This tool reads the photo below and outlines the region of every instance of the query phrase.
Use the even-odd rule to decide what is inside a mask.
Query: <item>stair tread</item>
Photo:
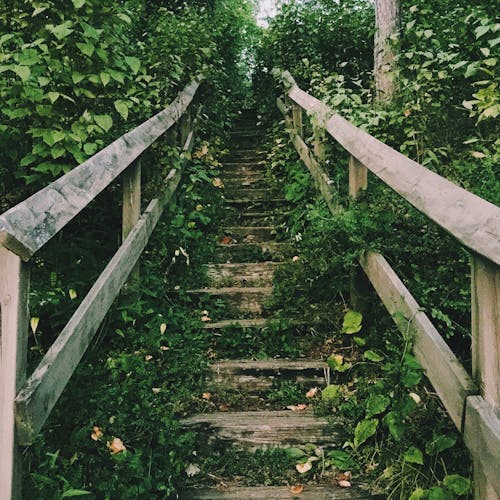
[[[348,488],[342,488],[337,486],[305,485],[304,489],[300,495],[291,494],[289,486],[256,486],[252,487],[238,486],[232,486],[222,491],[215,488],[191,489],[185,493],[186,497],[182,492],[180,498],[198,500],[216,500],[220,499],[235,500],[244,500],[248,499],[263,500],[275,500],[299,498],[302,500],[367,500],[373,498],[369,493],[359,488],[354,487]]]
[[[232,326],[237,327],[246,328],[259,327],[263,327],[268,324],[268,320],[264,318],[253,318],[249,319],[235,319],[223,320],[211,323],[205,323],[203,326],[204,329],[221,329]]]
[[[260,370],[264,371],[273,370],[283,370],[287,369],[292,370],[308,370],[315,369],[322,370],[328,366],[325,362],[311,359],[305,359],[294,360],[279,358],[272,358],[274,359],[256,360],[245,359],[235,360],[220,360],[210,365],[210,370],[215,371],[223,369],[235,369]]]
[[[187,293],[191,293],[194,294],[198,293],[221,294],[242,294],[240,293],[249,294],[271,294],[273,289],[272,285],[267,287],[223,287],[219,288],[211,287],[196,289],[187,290]]]

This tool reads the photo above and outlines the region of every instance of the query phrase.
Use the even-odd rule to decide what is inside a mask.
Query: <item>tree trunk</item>
[[[390,101],[394,93],[395,85],[394,71],[395,67],[395,43],[399,35],[400,21],[400,0],[376,0],[376,25],[374,49],[374,70],[377,102],[386,102]]]

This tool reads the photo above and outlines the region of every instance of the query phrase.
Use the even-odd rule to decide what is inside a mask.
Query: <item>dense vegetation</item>
[[[411,0],[402,2],[402,33],[398,44],[397,91],[391,105],[376,106],[372,81],[374,17],[371,0],[307,0],[286,2],[267,30],[257,30],[250,0],[112,0],[49,0],[41,1],[5,0],[0,5],[0,207],[2,211],[88,158],[109,142],[164,107],[186,83],[203,70],[208,79],[198,101],[205,103],[197,143],[178,206],[166,215],[142,260],[141,294],[123,295],[114,307],[37,442],[25,452],[25,498],[57,498],[93,494],[99,498],[174,497],[187,480],[194,437],[179,430],[178,418],[204,405],[202,372],[211,354],[211,341],[200,328],[203,311],[181,294],[165,293],[180,283],[198,283],[202,278],[196,267],[212,251],[204,236],[217,222],[221,200],[216,184],[224,134],[237,110],[248,103],[248,61],[255,61],[254,94],[270,124],[269,175],[280,179],[291,208],[285,234],[298,245],[301,259],[282,268],[277,277],[274,303],[284,323],[304,318],[317,323],[322,356],[339,344],[348,355],[330,359],[333,393],[317,400],[317,411],[341,421],[353,438],[346,450],[331,450],[330,462],[368,475],[377,489],[392,498],[450,498],[468,495],[470,468],[465,450],[410,351],[412,338],[402,338],[374,297],[365,312],[360,335],[346,337],[341,321],[348,304],[349,270],[362,250],[375,249],[384,254],[466,364],[470,362],[468,254],[449,237],[372,178],[368,191],[356,205],[347,198],[347,157],[334,143],[327,143],[327,166],[344,211],[335,220],[317,197],[313,184],[288,142],[273,103],[282,86],[271,77],[273,66],[290,70],[300,85],[348,119],[419,162],[493,202],[499,204],[497,118],[500,112],[497,64],[500,40],[493,1]],[[52,242],[34,261],[31,312],[30,366],[36,365],[116,247],[119,236],[119,185],[109,188],[66,232],[69,243]],[[178,161],[178,149],[161,142],[148,152],[144,164],[157,165],[159,171],[145,169],[147,195],[154,193],[155,180]],[[302,339],[288,335],[272,345],[260,345],[261,355],[298,354]],[[246,467],[275,470],[292,462],[278,452],[270,458],[255,456]],[[225,340],[227,355],[240,355],[253,340],[235,335]],[[276,390],[275,399],[298,402],[301,396],[291,387]],[[127,452],[118,452],[123,439]]]

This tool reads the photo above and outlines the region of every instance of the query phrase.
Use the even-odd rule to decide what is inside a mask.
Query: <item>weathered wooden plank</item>
[[[456,357],[394,271],[382,255],[371,252],[361,257],[360,262],[362,267],[388,311],[399,328],[405,335],[410,334],[414,341],[414,352],[416,357],[425,370],[427,377],[432,384],[457,428],[461,431],[466,397],[477,393],[478,389]]]
[[[314,485],[306,485],[303,491],[300,495],[292,494],[289,487],[283,486],[269,486],[243,487],[231,486],[226,489],[220,491],[215,488],[206,488],[198,490],[194,488],[184,492],[180,492],[180,498],[186,500],[217,500],[221,499],[234,500],[288,500],[292,499],[309,500],[368,500],[374,498],[367,492],[355,487],[348,488]]]
[[[118,139],[76,168],[0,216],[0,242],[26,261],[44,245],[120,174],[146,149],[178,120],[192,100],[199,86],[199,76],[180,93],[170,106],[136,128]]]
[[[321,194],[330,210],[334,214],[338,214],[340,209],[338,205],[335,202],[333,192],[331,186],[332,182],[326,173],[322,168],[306,144],[300,136],[294,132],[294,128],[289,118],[285,113],[285,122],[290,132],[291,139],[301,159],[309,170]],[[280,99],[278,99],[278,107],[282,110],[287,109]]]
[[[347,151],[411,204],[459,240],[464,245],[495,263],[500,265],[500,208],[469,192],[389,147],[336,114],[325,104],[293,85],[288,94],[291,99],[311,114],[316,115],[319,124],[330,116],[325,126],[328,133],[342,145]]]
[[[294,130],[297,135],[302,136],[303,134],[302,108],[298,105],[294,103],[292,106],[292,118],[293,126]]]
[[[354,157],[350,155],[349,162],[349,194],[352,199],[357,199],[362,190],[363,191],[366,190],[368,186],[368,169]]]
[[[297,445],[307,443],[314,443],[320,445],[341,445],[345,436],[341,436],[335,433],[325,433],[327,419],[315,417],[311,411],[300,412],[284,411],[247,411],[245,412],[226,412],[196,415],[181,421],[183,427],[202,431],[200,438],[206,438],[211,442],[227,442],[240,449],[253,450],[259,448]]]
[[[500,420],[497,408],[491,407],[481,396],[468,396],[465,413],[464,440],[474,459],[474,466],[480,465],[480,474],[475,474],[475,498],[487,500],[497,500],[500,496]],[[483,479],[477,483],[476,479]]]
[[[180,180],[180,171],[172,170],[167,179],[165,188],[162,196],[151,201],[141,218],[109,263],[42,360],[16,398],[16,417],[18,433],[21,444],[30,444],[35,436],[40,430],[84,354],[99,326],[141,254],[162,213],[164,207],[174,192]]]
[[[14,400],[18,391],[26,379],[26,360],[28,336],[28,320],[29,268],[18,256],[0,245],[0,399],[0,499],[21,499],[21,456],[15,431]]]
[[[257,284],[261,285],[264,283],[271,285],[274,273],[279,264],[275,262],[259,262],[255,263],[219,264],[206,265],[207,275],[213,286],[219,286],[219,284],[228,282],[237,283],[248,285]]]

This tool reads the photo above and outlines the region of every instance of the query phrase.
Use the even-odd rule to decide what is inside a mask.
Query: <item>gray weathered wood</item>
[[[146,149],[178,120],[192,100],[199,86],[200,77],[186,87],[168,107],[135,129],[119,138],[88,160],[76,168],[0,216],[0,242],[26,261],[45,244],[121,173]]]
[[[295,133],[290,121],[287,115],[285,115],[285,122],[290,132],[291,139],[301,159],[309,170],[316,184],[316,185],[330,210],[334,214],[338,214],[339,210],[339,206],[335,202],[333,192],[331,186],[332,182],[326,173],[321,167],[319,163],[311,152],[307,145],[299,135]],[[278,98],[278,106],[282,111],[286,109],[283,103]]]
[[[290,492],[290,487],[282,486],[267,486],[245,487],[231,486],[226,490],[219,490],[215,488],[206,488],[199,490],[193,488],[185,492],[180,492],[180,498],[184,500],[217,500],[221,499],[236,500],[288,500],[292,499],[309,500],[368,500],[373,498],[369,493],[356,487],[346,488],[328,486],[313,485],[305,485],[303,492],[299,495],[295,495]]]
[[[84,354],[99,326],[141,254],[150,236],[160,217],[164,207],[174,192],[180,180],[180,171],[171,170],[162,197],[152,200],[138,222],[91,289],[16,398],[16,416],[18,433],[21,444],[29,444],[40,430]]]
[[[494,411],[500,411],[500,273],[500,268],[482,257],[473,254],[472,259],[471,286],[472,320],[472,366],[473,378],[478,385],[484,400],[483,406],[487,405]],[[491,475],[490,462],[495,456],[484,452],[492,446],[491,441],[479,454],[473,455],[474,471],[475,498],[496,499],[494,479]],[[478,432],[482,433],[485,422],[481,422],[479,417],[486,415],[484,408],[480,411],[477,404],[472,411],[471,419],[476,420],[479,427]],[[500,420],[496,419],[497,442],[496,444],[497,462],[500,457]],[[496,485],[496,493],[500,496],[499,481]],[[500,477],[500,470],[497,466],[496,477]],[[472,436],[472,428],[469,428],[469,441]],[[489,423],[493,425],[494,420],[490,419]],[[490,436],[490,441],[494,438]]]
[[[257,284],[261,285],[264,283],[271,285],[274,273],[279,264],[275,262],[259,262],[257,263],[216,264],[206,265],[207,275],[213,286],[219,286],[220,283],[226,283],[229,281],[241,284],[242,282],[248,285]]]
[[[465,415],[464,440],[474,459],[475,498],[483,500],[497,500],[500,496],[500,421],[498,408],[493,408],[480,396],[469,396],[467,400]]]
[[[456,357],[394,271],[382,255],[370,252],[362,257],[360,261],[362,267],[397,326],[404,335],[410,334],[414,342],[414,352],[416,357],[425,370],[426,375],[432,384],[457,428],[461,431],[466,397],[477,392],[477,387],[467,373]]]
[[[362,190],[363,191],[366,190],[368,186],[368,169],[354,157],[350,155],[349,162],[349,194],[352,199],[357,199]]]
[[[320,445],[342,445],[343,441],[341,436],[333,432],[325,433],[327,419],[315,417],[311,411],[298,412],[288,411],[248,411],[244,412],[226,412],[196,415],[181,421],[183,427],[202,431],[200,438],[208,439],[209,443],[226,442],[237,448],[249,450],[255,450],[259,448],[296,445],[308,443],[314,443]]]
[[[215,387],[219,390],[233,390],[244,391],[246,395],[270,390],[275,382],[285,380],[304,385],[308,388],[325,385],[325,372],[328,366],[325,362],[305,359],[299,360],[274,359],[266,360],[225,360],[216,362],[210,366],[209,377],[209,387]],[[306,401],[305,394],[307,388],[304,392],[304,400]]]
[[[500,265],[500,208],[454,184],[384,144],[336,114],[325,104],[293,85],[287,95],[309,113],[316,114],[319,124],[330,116],[325,125],[326,130],[335,139],[353,156],[411,204],[458,239],[464,245],[495,263]]]
[[[26,365],[28,326],[29,267],[18,256],[0,245],[0,399],[0,499],[21,499],[21,455],[18,445],[15,429],[14,406],[14,400],[26,377]]]
[[[297,135],[302,136],[303,134],[302,108],[296,104],[294,102],[292,105],[292,116],[293,126],[294,130]]]

